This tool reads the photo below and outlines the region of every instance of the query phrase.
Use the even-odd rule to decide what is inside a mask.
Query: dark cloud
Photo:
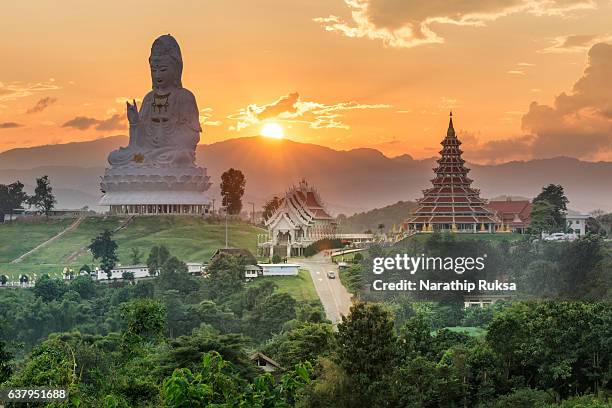
[[[567,155],[588,158],[599,153],[612,152],[612,121],[609,114],[612,110],[612,45],[604,43],[597,43],[589,50],[589,61],[583,75],[574,85],[571,94],[562,93],[556,97],[553,106],[545,105],[534,102],[530,105],[529,110],[522,118],[523,129],[535,135],[534,142],[532,146],[534,157],[549,157],[557,155]]]
[[[30,114],[42,112],[44,110],[52,104],[56,102],[57,102],[57,98],[50,97],[46,97],[41,99],[40,99],[33,107],[27,110],[27,113]]]
[[[75,128],[81,130],[86,130],[92,127],[96,130],[100,131],[119,130],[125,129],[125,120],[120,114],[115,114],[109,118],[101,120],[93,118],[80,116],[70,120],[64,123],[61,127],[70,127]]]
[[[72,127],[81,130],[85,130],[100,122],[96,119],[87,117],[79,116],[64,123],[61,127]]]
[[[474,137],[462,138],[466,145],[466,157],[471,160],[496,162],[522,158],[547,158],[559,156],[566,156],[597,160],[612,154],[612,44],[599,43],[592,46],[589,52],[589,60],[583,74],[573,85],[571,93],[561,93],[555,99],[553,104],[549,105],[532,102],[527,113],[522,116],[522,127],[525,132],[524,136],[510,139],[494,140],[481,143]]]
[[[2,122],[4,123],[0,123],[0,129],[9,129],[14,128],[23,127],[24,125],[14,122]]]
[[[479,162],[499,163],[519,159],[523,159],[531,157],[532,144],[534,140],[534,136],[526,135],[520,137],[504,139],[492,140],[481,143],[479,143],[477,138],[465,139],[460,136],[459,136],[466,146],[465,151],[465,156],[467,160]]]
[[[119,114],[114,114],[113,116],[107,119],[99,121],[97,126],[94,128],[99,131],[121,130],[125,129],[126,125],[124,116]]]

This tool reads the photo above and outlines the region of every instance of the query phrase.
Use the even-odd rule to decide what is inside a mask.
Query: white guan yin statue
[[[195,166],[195,150],[200,138],[201,129],[198,109],[194,95],[182,86],[181,79],[183,64],[179,45],[171,35],[162,35],[153,42],[149,61],[153,89],[145,95],[139,110],[135,99],[132,104],[127,101],[127,116],[129,123],[129,144],[110,153],[108,157],[109,164],[101,183],[101,188],[104,193],[99,205],[110,206],[111,213],[140,214],[165,214],[169,213],[190,214],[199,214],[208,212],[209,201],[204,192],[211,186],[205,168]]]

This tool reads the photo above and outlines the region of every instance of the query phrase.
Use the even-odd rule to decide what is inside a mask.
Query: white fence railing
[[[9,281],[4,284],[0,283],[0,288],[6,288],[4,287],[11,288],[31,288],[35,286],[35,282],[34,281],[28,282],[17,282]]]

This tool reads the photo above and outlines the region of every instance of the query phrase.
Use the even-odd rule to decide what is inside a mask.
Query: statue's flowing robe
[[[194,95],[188,90],[184,88],[177,88],[171,91],[167,101],[169,106],[163,108],[161,112],[156,112],[153,106],[155,90],[151,91],[144,97],[139,114],[140,120],[138,124],[130,126],[130,141],[128,146],[112,152],[109,156],[109,163],[113,166],[138,165],[163,166],[195,166],[195,150],[200,138],[201,127],[199,121],[199,112]]]

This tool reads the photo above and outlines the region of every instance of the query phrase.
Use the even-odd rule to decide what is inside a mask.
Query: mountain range
[[[375,149],[361,148],[345,151],[285,139],[279,140],[257,136],[231,139],[206,145],[199,145],[197,149],[197,164],[207,167],[213,185],[209,193],[219,202],[219,186],[221,173],[232,167],[240,170],[246,175],[245,209],[250,209],[249,201],[259,207],[273,195],[282,195],[287,188],[303,179],[316,187],[332,212],[348,215],[402,201],[412,201],[421,196],[421,190],[430,187],[435,159],[416,160],[408,155],[390,158]],[[95,207],[100,196],[99,184],[109,151],[128,144],[126,136],[112,136],[91,141],[13,149],[0,153],[0,183],[7,183],[19,179],[31,190],[36,177],[48,174],[58,198],[58,208]],[[612,212],[612,162],[589,162],[567,157],[510,162],[497,165],[466,164],[471,168],[470,177],[474,179],[473,186],[480,189],[482,198],[490,198],[502,195],[533,197],[538,194],[543,186],[551,183],[563,185],[570,202],[569,207],[585,212],[599,208]]]

